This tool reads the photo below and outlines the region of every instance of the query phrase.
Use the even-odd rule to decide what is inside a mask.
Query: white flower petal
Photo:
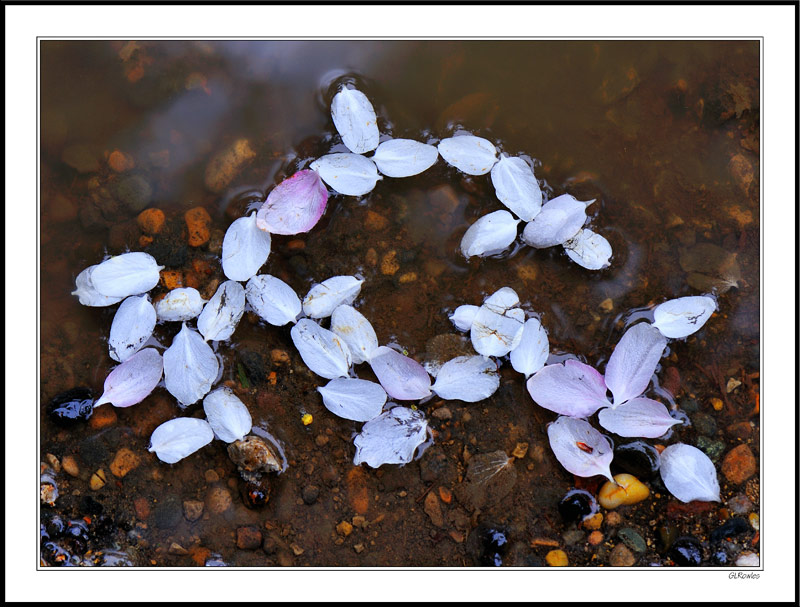
[[[364,425],[360,434],[355,437],[354,442],[356,449],[354,460],[355,466],[365,462],[372,468],[377,468],[384,464],[405,464],[411,461],[418,446],[427,440],[427,422],[424,415],[421,411],[402,407],[396,407],[369,421]]]
[[[200,334],[183,324],[181,331],[175,337],[171,345],[164,353],[164,365],[165,385],[168,391],[185,407],[194,403],[207,394],[216,380],[219,370],[219,363],[213,351]]]
[[[123,363],[113,369],[104,382],[104,391],[101,398],[92,406],[96,407],[108,402],[117,407],[127,407],[139,403],[151,393],[161,379],[163,368],[162,356],[154,348],[145,348],[132,356]]]
[[[413,359],[385,346],[382,346],[373,351],[370,361],[370,366],[386,392],[393,398],[397,400],[418,400],[430,395],[430,377],[423,367]]]
[[[369,381],[356,378],[338,378],[330,381],[326,386],[318,388],[326,408],[336,415],[345,419],[361,422],[366,422],[380,415],[388,396],[380,385]]]
[[[445,363],[438,371],[435,382],[431,389],[440,397],[449,400],[460,400],[466,402],[477,402],[491,396],[499,386],[499,378],[496,362],[481,356],[459,356]]]
[[[610,470],[610,464],[613,458],[613,450],[608,440],[604,437],[587,422],[583,420],[562,416],[548,426],[548,436],[551,447],[557,459],[566,470],[577,476],[584,477],[589,477],[601,474],[614,483]]]
[[[540,212],[526,225],[522,235],[523,241],[530,246],[537,248],[545,248],[561,244],[574,237],[586,221],[586,207],[594,201],[585,202],[579,201],[569,194],[564,194],[549,201],[542,206]]]
[[[302,318],[291,330],[291,337],[303,360],[310,370],[318,375],[328,379],[347,376],[351,365],[351,355],[347,344],[337,335],[331,331],[323,328],[310,319]]]
[[[423,172],[432,166],[438,159],[437,147],[408,139],[391,139],[380,144],[372,158],[380,172],[388,177],[399,178],[416,175]]]
[[[594,270],[598,270],[610,265],[610,258],[612,254],[612,250],[609,242],[602,236],[587,229],[583,229],[571,239],[563,244],[565,250],[568,256],[576,263],[587,269]]]
[[[502,287],[484,300],[483,305],[492,311],[498,314],[504,314],[509,310],[519,305],[520,301],[516,292],[511,287]]]
[[[207,420],[215,434],[219,439],[229,443],[240,440],[249,433],[252,427],[252,419],[248,409],[244,404],[233,392],[230,388],[222,387],[206,395],[203,401],[203,407]]]
[[[190,320],[198,316],[202,312],[205,302],[197,290],[190,287],[173,289],[163,298],[155,304],[158,321],[183,321]]]
[[[668,446],[661,454],[660,474],[665,486],[675,497],[684,502],[699,501],[720,501],[720,490],[716,470],[712,462],[705,453],[695,447],[681,443]]]
[[[471,341],[476,351],[484,356],[504,356],[518,346],[522,337],[524,313],[521,309],[517,309],[521,314],[522,318],[512,310],[508,310],[506,314],[499,314],[493,311],[488,306],[482,305],[475,317],[470,332]]]
[[[614,396],[614,406],[619,405],[642,394],[649,384],[666,346],[666,338],[654,327],[647,323],[639,323],[628,329],[617,344],[607,364],[605,374],[605,383]]]
[[[193,418],[184,417],[170,420],[157,427],[151,436],[148,452],[155,452],[160,460],[169,464],[173,464],[190,455],[211,442],[215,436],[209,423],[204,420]]]
[[[522,337],[518,346],[511,351],[510,360],[513,368],[527,378],[541,369],[545,364],[549,355],[549,343],[547,335],[538,318],[530,318],[525,322]]]
[[[226,277],[231,280],[246,281],[253,277],[267,260],[271,247],[271,238],[270,233],[257,227],[256,213],[252,213],[249,217],[243,217],[238,219],[231,224],[225,234],[222,247],[222,267]]]
[[[331,112],[334,124],[347,148],[356,154],[361,154],[377,148],[379,140],[379,133],[376,114],[368,98],[361,92],[355,89],[342,88],[334,97],[331,104]]]
[[[506,157],[500,159],[491,170],[491,179],[498,199],[518,217],[522,220],[528,222],[534,219],[541,209],[542,205],[542,192],[532,169],[521,157]]]
[[[329,317],[337,307],[343,304],[351,304],[359,293],[364,280],[351,276],[334,276],[312,287],[303,301],[303,312],[309,317],[318,319]]]
[[[368,158],[357,154],[341,153],[325,155],[311,163],[309,168],[318,172],[323,181],[340,194],[355,196],[361,196],[370,192],[382,177],[378,174],[376,165]]]
[[[485,215],[473,223],[467,230],[462,238],[461,245],[462,254],[468,258],[472,256],[486,256],[500,252],[507,248],[517,237],[517,226],[519,222],[509,211],[500,210]]]
[[[118,309],[112,322],[109,337],[109,354],[111,358],[119,362],[123,362],[137,352],[152,335],[156,322],[156,312],[146,295],[129,297],[124,300]]]
[[[673,425],[682,423],[671,417],[663,404],[647,398],[640,397],[631,400],[615,408],[603,408],[598,415],[598,421],[603,428],[620,436],[632,437],[657,438],[665,434]]]
[[[457,308],[449,318],[456,328],[462,331],[466,331],[470,330],[475,317],[479,310],[479,306],[469,305],[462,305]]]
[[[91,272],[99,266],[93,265],[80,272],[76,278],[76,289],[71,294],[79,297],[79,302],[83,305],[93,307],[103,307],[115,304],[121,301],[125,297],[111,297],[102,294],[95,289],[91,279]]]
[[[246,300],[258,315],[267,322],[275,326],[282,326],[290,322],[294,322],[303,309],[300,299],[290,286],[276,277],[269,275],[256,275],[248,281],[246,287]]]
[[[373,327],[363,315],[351,306],[345,304],[337,307],[331,315],[331,330],[338,335],[347,343],[354,364],[359,364],[369,360],[374,350],[378,348],[378,341]]]
[[[703,326],[717,308],[715,298],[708,296],[689,296],[666,301],[655,308],[654,313],[655,320],[653,325],[658,328],[665,337],[672,338],[681,338],[686,337],[696,332]]]
[[[438,151],[447,163],[470,175],[482,175],[488,173],[497,161],[497,152],[495,146],[486,139],[470,135],[463,135],[442,140],[438,146]]]
[[[206,340],[220,341],[228,339],[233,333],[244,312],[245,300],[245,291],[240,283],[233,281],[227,281],[222,283],[203,309],[197,320],[197,328]]]
[[[91,283],[96,291],[103,295],[114,297],[124,297],[145,293],[156,286],[160,278],[160,271],[164,267],[158,265],[155,259],[147,253],[141,252],[131,252],[112,257],[95,267],[91,273]]]

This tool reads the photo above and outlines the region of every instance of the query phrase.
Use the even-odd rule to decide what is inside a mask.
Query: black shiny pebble
[[[481,553],[479,561],[482,566],[491,566],[498,567],[502,566],[504,557],[508,547],[508,540],[507,531],[501,528],[493,527],[485,527],[480,533],[481,549]]]
[[[735,517],[730,519],[712,532],[710,538],[713,543],[719,542],[726,538],[735,536],[748,531],[751,529],[749,522],[744,517]]]
[[[720,547],[715,549],[712,555],[712,561],[717,565],[725,566],[729,564],[729,558],[727,553],[724,549]]]
[[[569,523],[583,520],[586,516],[590,516],[598,511],[598,505],[593,495],[587,491],[579,489],[575,489],[568,492],[558,504],[558,510],[565,522]]]
[[[87,421],[91,417],[93,409],[93,398],[91,390],[87,388],[78,387],[61,393],[51,400],[47,409],[49,417],[57,424],[63,426],[72,426],[78,423]]]
[[[696,567],[701,565],[703,553],[701,545],[699,541],[692,537],[681,537],[674,541],[671,546],[668,555],[678,566],[691,567]]]
[[[64,535],[71,544],[75,552],[82,553],[86,551],[90,539],[88,526],[84,520],[70,520]]]
[[[40,554],[42,559],[49,565],[60,566],[66,566],[70,565],[71,554],[61,546],[54,542],[48,541],[42,545]]]
[[[642,480],[647,480],[655,476],[659,469],[660,463],[660,456],[657,450],[650,445],[642,441],[634,441],[632,442],[618,445],[614,452],[614,458],[611,465],[613,474],[619,471],[631,474]]]
[[[48,520],[46,524],[46,529],[48,534],[50,538],[55,539],[61,537],[66,529],[67,525],[60,516],[56,515]]]
[[[267,479],[261,479],[257,482],[248,482],[240,483],[240,491],[244,504],[251,509],[256,509],[264,506],[269,500],[271,489],[270,484]]]

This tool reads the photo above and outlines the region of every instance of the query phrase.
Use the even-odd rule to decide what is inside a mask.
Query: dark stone
[[[179,524],[183,517],[183,511],[181,501],[173,496],[169,496],[155,506],[153,513],[155,526],[161,529],[169,529],[173,528]]]
[[[698,411],[699,405],[696,399],[689,397],[685,397],[680,400],[680,408],[689,413],[693,413]]]
[[[631,528],[623,528],[618,531],[617,535],[624,543],[630,549],[637,553],[642,553],[646,551],[647,546],[645,541],[640,534]]]
[[[179,268],[187,264],[189,247],[182,235],[183,228],[183,224],[177,220],[168,221],[160,233],[156,236],[154,241],[144,250],[155,258],[159,265],[163,265],[169,268]]]
[[[90,539],[88,526],[85,521],[77,519],[70,521],[64,533],[64,536],[71,547],[73,552],[82,553],[86,551]]]
[[[271,488],[268,480],[262,477],[256,481],[243,482],[239,485],[243,502],[249,509],[255,509],[263,507],[269,500]]]
[[[501,527],[491,526],[486,526],[479,530],[479,536],[481,547],[479,562],[481,566],[493,566],[497,567],[502,566],[504,557],[507,551],[509,542],[507,530]]]
[[[720,457],[726,449],[726,446],[724,442],[720,440],[714,440],[706,436],[698,436],[696,442],[696,446],[707,455],[712,462],[718,461]]]
[[[567,493],[558,504],[558,509],[563,519],[566,523],[570,523],[580,521],[586,517],[598,512],[599,508],[594,496],[587,491],[579,489],[574,489]]]
[[[61,393],[54,397],[50,402],[47,409],[49,417],[60,426],[65,427],[71,427],[78,423],[87,421],[91,417],[93,410],[93,398],[91,390],[87,388],[79,387]]]
[[[94,206],[92,202],[87,199],[83,203],[79,212],[79,220],[84,229],[88,232],[96,232],[105,229],[107,226],[107,222],[98,208]]]
[[[274,555],[277,551],[279,546],[277,542],[270,536],[267,536],[263,538],[262,549],[266,555]]]
[[[611,465],[613,474],[620,472],[625,472],[631,474],[641,480],[648,480],[652,478],[657,474],[660,463],[660,457],[658,451],[650,445],[642,441],[634,441],[626,444],[621,444],[616,447]]]
[[[314,504],[317,500],[319,496],[320,491],[318,487],[314,485],[307,485],[302,490],[302,498],[305,504],[310,505]]]
[[[750,531],[751,527],[747,519],[740,517],[733,517],[712,532],[710,538],[713,543],[717,543],[726,538],[729,538]]]
[[[114,183],[113,188],[114,196],[128,208],[132,212],[137,213],[141,211],[150,204],[152,197],[152,189],[148,181],[140,175],[130,175],[120,179]]]
[[[456,473],[455,465],[449,460],[442,450],[433,446],[419,462],[421,480],[425,482],[437,482],[442,485],[447,486],[451,484],[455,479]]]
[[[41,552],[41,556],[45,562],[53,566],[67,566],[71,564],[71,554],[62,546],[54,542],[46,542],[42,545]]]
[[[707,413],[699,412],[692,415],[692,421],[699,434],[710,436],[714,436],[717,432],[717,426],[715,418]]]
[[[669,550],[668,555],[678,566],[695,567],[700,566],[703,556],[702,546],[698,540],[689,536],[685,536],[675,540]]]
[[[304,256],[300,255],[295,255],[290,257],[288,261],[289,265],[293,271],[293,273],[302,278],[308,276],[309,272],[308,263]]]
[[[79,506],[80,512],[91,515],[99,515],[103,513],[104,509],[103,505],[101,504],[90,496],[87,495],[82,497],[81,501]]]
[[[677,537],[677,529],[673,527],[669,526],[663,526],[658,528],[658,537],[661,543],[662,549],[664,552],[670,548]]]
[[[46,531],[49,537],[53,539],[56,539],[62,536],[67,526],[61,517],[57,515],[54,515],[47,521],[46,526]]]
[[[725,549],[720,547],[718,547],[713,550],[711,558],[713,562],[717,565],[724,566],[729,564],[729,557]]]
[[[254,383],[262,383],[266,381],[267,375],[267,367],[264,356],[257,352],[250,350],[244,349],[242,350],[237,350],[237,358],[242,365],[248,378]]]

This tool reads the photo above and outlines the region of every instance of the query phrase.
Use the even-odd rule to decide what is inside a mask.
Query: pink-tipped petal
[[[96,407],[108,402],[117,407],[129,407],[142,401],[152,392],[161,379],[163,368],[163,358],[154,348],[145,348],[132,356],[119,366],[115,367],[107,377],[104,383],[104,391],[102,397],[93,405]]]
[[[563,364],[546,365],[527,380],[527,388],[534,401],[539,405],[547,409],[566,416],[580,418],[588,417],[600,408],[611,405],[606,397],[606,386],[602,375],[593,368],[576,360],[568,360]]]
[[[382,346],[373,351],[370,361],[370,366],[388,395],[397,400],[418,400],[430,395],[431,389],[430,377],[423,367],[416,361],[388,347]]]
[[[606,367],[605,382],[612,393],[614,398],[614,407],[642,394],[648,386],[666,346],[666,339],[657,328],[647,323],[640,323],[632,327],[624,334],[615,348]]]
[[[658,438],[667,432],[669,428],[682,422],[671,417],[663,404],[650,399],[641,397],[633,399],[615,408],[606,408],[600,411],[598,418],[600,425],[607,430],[623,437],[633,437]]]
[[[601,474],[613,482],[610,470],[610,464],[613,458],[613,450],[608,440],[604,437],[586,421],[567,417],[560,417],[548,427],[548,436],[551,447],[557,459],[565,469],[575,475],[582,477],[589,477]]]
[[[279,184],[273,189],[257,214],[257,227],[273,234],[291,235],[309,231],[316,225],[323,213],[327,204],[328,192],[317,172],[310,170],[301,170]]]

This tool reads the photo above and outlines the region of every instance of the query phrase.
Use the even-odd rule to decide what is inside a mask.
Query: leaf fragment
[[[372,325],[363,315],[354,308],[346,304],[338,306],[331,315],[331,330],[338,335],[348,345],[354,365],[359,364],[369,360],[374,350],[378,348],[378,340]]]
[[[512,214],[504,210],[499,210],[483,216],[473,223],[467,230],[462,238],[461,245],[462,254],[467,258],[474,256],[486,256],[500,252],[507,248],[517,237],[517,226],[519,222]]]
[[[715,299],[710,296],[688,296],[667,301],[657,306],[654,310],[654,319],[653,326],[657,327],[666,338],[681,338],[686,337],[696,332],[706,323],[717,307]]]
[[[693,501],[720,501],[720,489],[716,471],[713,463],[705,453],[693,446],[681,443],[668,446],[661,454],[660,475],[667,489],[678,499],[686,503]]]
[[[488,173],[497,161],[497,151],[494,145],[486,139],[470,135],[463,135],[441,140],[438,146],[438,151],[447,163],[470,175],[482,175]]]
[[[542,206],[542,194],[539,184],[534,175],[533,169],[520,157],[503,157],[491,168],[491,179],[498,199],[519,218],[523,221],[530,222],[539,214]]]
[[[164,365],[165,385],[168,391],[185,407],[193,404],[209,392],[219,373],[219,362],[214,352],[198,332],[191,329],[184,323],[181,330],[175,337],[171,345],[164,353]]]
[[[338,378],[332,380],[325,386],[318,388],[326,408],[336,415],[345,419],[361,422],[366,422],[380,415],[387,398],[386,392],[379,384],[358,378]]]
[[[205,302],[198,291],[194,288],[188,287],[174,289],[167,293],[165,297],[158,301],[155,306],[158,321],[185,321],[190,320],[196,317],[202,312]]]
[[[334,124],[346,147],[356,154],[363,154],[378,147],[379,133],[376,114],[372,105],[367,97],[360,90],[343,87],[334,97],[331,104],[331,112]]]
[[[222,283],[212,297],[206,304],[197,321],[197,327],[206,340],[220,341],[228,339],[233,333],[244,312],[245,300],[245,289],[238,282],[229,280]]]
[[[270,193],[256,215],[256,224],[259,229],[274,234],[291,235],[309,231],[315,226],[324,212],[328,198],[328,192],[316,171],[306,169],[297,172],[277,185]]]
[[[271,249],[271,237],[269,232],[261,229],[257,226],[256,212],[251,215],[237,219],[229,227],[223,239],[222,252],[222,267],[225,275],[229,280],[246,281],[253,277],[267,260]]]
[[[165,266],[159,266],[152,256],[143,252],[131,252],[112,257],[98,265],[90,272],[91,283],[96,291],[102,295],[122,298],[147,292],[156,286],[160,278],[160,271]]]
[[[323,328],[310,319],[304,318],[299,320],[291,330],[291,337],[305,364],[314,373],[328,379],[347,376],[352,362],[350,351],[346,343],[337,335],[331,331]]]
[[[610,258],[612,254],[612,250],[609,242],[602,236],[588,229],[582,229],[579,233],[563,244],[563,246],[568,256],[576,263],[587,269],[594,270],[598,270],[606,267],[610,265]]]
[[[379,145],[372,158],[380,172],[388,177],[399,178],[412,176],[423,172],[435,164],[438,158],[438,152],[437,147],[408,139],[393,139],[384,142]]]
[[[440,397],[449,400],[460,400],[466,402],[477,402],[491,396],[499,386],[499,377],[496,363],[490,359],[480,356],[459,356],[445,363],[438,371],[435,382],[430,389]]]
[[[642,394],[648,386],[666,346],[666,339],[658,329],[647,323],[639,323],[628,329],[617,344],[607,364],[605,374],[605,383],[613,394],[615,407]]]
[[[584,418],[590,416],[599,409],[611,405],[606,397],[607,388],[602,375],[590,366],[579,361],[570,359],[561,364],[546,365],[529,378],[526,385],[529,393],[535,402],[544,408],[568,417]]]
[[[117,407],[127,407],[139,403],[151,393],[161,379],[163,368],[162,356],[153,348],[144,348],[113,369],[104,381],[104,391],[99,400],[93,404],[95,408],[107,402]]]
[[[312,287],[303,301],[303,311],[307,316],[317,319],[329,317],[338,306],[352,303],[359,293],[364,280],[351,276],[334,276]]]
[[[620,436],[631,437],[657,438],[665,434],[673,425],[680,424],[679,420],[672,418],[666,408],[662,403],[643,397],[631,399],[631,400],[615,408],[606,408],[599,411],[598,420],[603,428]]]
[[[362,196],[373,190],[377,182],[382,179],[373,161],[357,154],[341,153],[335,153],[323,156],[310,164],[310,169],[317,172],[324,182],[337,192],[341,194],[353,196]]]
[[[148,452],[154,452],[162,462],[173,464],[190,455],[211,442],[214,437],[214,432],[207,421],[195,418],[183,417],[170,420],[157,427],[152,434],[148,448]]]
[[[422,411],[401,407],[395,407],[366,423],[363,427],[360,434],[355,437],[354,442],[356,449],[354,460],[355,465],[366,463],[373,468],[377,468],[384,464],[405,464],[412,461],[415,450],[427,439],[427,422]]]
[[[131,296],[125,299],[118,309],[112,322],[109,337],[109,354],[111,358],[119,362],[123,362],[141,349],[144,344],[152,335],[156,322],[156,311],[145,294],[141,296]]]
[[[382,346],[373,351],[372,356],[369,362],[373,371],[388,395],[397,400],[417,400],[430,396],[430,377],[423,367],[413,359],[385,346]]]
[[[610,464],[613,458],[613,450],[608,440],[584,420],[562,416],[548,426],[548,436],[551,447],[557,459],[566,470],[577,476],[584,477],[589,477],[601,474],[614,483],[610,470]]]
[[[275,326],[282,326],[290,322],[294,322],[302,311],[302,304],[298,296],[290,286],[281,280],[271,275],[256,275],[248,281],[246,287],[246,300],[258,315],[262,319]]]
[[[230,388],[221,387],[206,395],[203,401],[203,408],[207,419],[216,437],[228,443],[240,440],[252,430],[252,419],[248,409],[245,405],[233,392]]]

